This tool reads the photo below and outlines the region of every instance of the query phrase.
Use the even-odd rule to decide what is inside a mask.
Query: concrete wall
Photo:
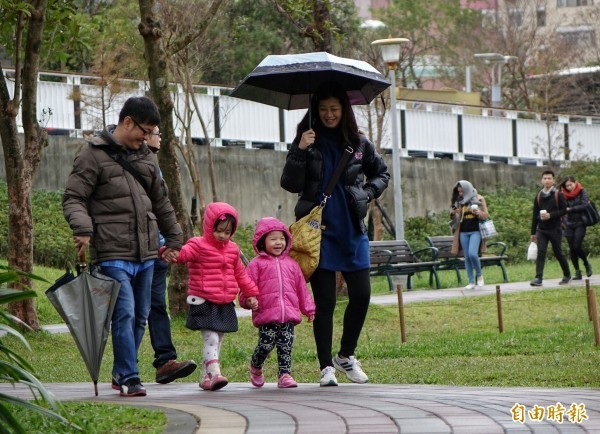
[[[232,204],[238,210],[242,223],[253,223],[261,217],[269,215],[276,216],[287,222],[292,222],[296,195],[287,192],[280,188],[279,181],[286,153],[277,151],[261,149],[247,149],[236,147],[213,147],[212,151],[215,168],[218,199]],[[530,186],[540,179],[543,168],[532,166],[519,166],[444,159],[404,158],[401,163],[403,197],[405,217],[423,216],[429,211],[437,212],[447,210],[452,187],[458,180],[465,179],[471,181],[478,190],[491,191],[503,186]],[[72,167],[73,158],[82,144],[81,140],[60,136],[51,136],[49,146],[44,150],[40,170],[36,173],[34,188],[50,190],[62,190]],[[207,201],[212,201],[208,183],[207,146],[197,146],[196,150],[200,161],[200,168],[204,183],[202,189]],[[193,191],[186,167],[181,163],[184,197],[189,198],[190,207]],[[384,194],[381,201],[389,213],[393,213],[393,187],[390,181],[390,187]],[[0,167],[0,179],[5,180],[5,168],[3,163]],[[391,155],[385,155],[386,160],[391,173]],[[0,160],[5,160],[0,146]]]

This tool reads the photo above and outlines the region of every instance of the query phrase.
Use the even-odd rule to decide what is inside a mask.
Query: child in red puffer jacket
[[[169,262],[186,263],[189,271],[188,294],[187,301],[189,307],[186,328],[202,331],[204,364],[200,388],[207,390],[217,390],[228,384],[228,379],[221,374],[219,356],[224,334],[238,330],[238,323],[234,303],[237,293],[244,294],[244,306],[250,309],[256,309],[258,305],[257,299],[258,289],[247,273],[240,256],[240,249],[231,239],[236,230],[238,219],[236,210],[228,203],[217,202],[208,204],[204,217],[202,236],[189,239],[179,253],[176,259],[163,258]]]

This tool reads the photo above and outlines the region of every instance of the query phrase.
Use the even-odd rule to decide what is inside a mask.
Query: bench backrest
[[[454,236],[436,236],[432,237],[427,237],[427,241],[429,245],[438,249],[438,259],[451,258],[457,257],[457,255],[452,253],[451,252],[452,245],[454,240]]]
[[[417,262],[407,241],[403,240],[398,240],[394,241],[370,241],[370,254],[371,266],[377,266],[386,264],[405,263],[410,263]]]

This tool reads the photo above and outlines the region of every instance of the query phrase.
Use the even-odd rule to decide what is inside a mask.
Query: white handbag
[[[533,242],[531,242],[528,248],[527,253],[527,260],[534,261],[537,259],[537,255],[538,251],[537,243]]]
[[[488,218],[488,219],[481,221],[479,227],[482,239],[486,239],[497,236],[498,235],[494,224],[492,220]]]

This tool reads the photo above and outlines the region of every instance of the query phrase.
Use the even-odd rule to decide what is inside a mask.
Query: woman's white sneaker
[[[336,369],[346,374],[347,378],[351,381],[355,383],[364,383],[368,382],[368,377],[362,369],[361,364],[354,356],[350,356],[347,358],[336,356],[333,359],[333,364]]]
[[[483,276],[478,276],[476,280],[477,283],[476,284],[477,287],[483,287],[484,285],[484,281]]]
[[[336,379],[335,373],[335,369],[330,366],[326,366],[321,372],[320,385],[321,387],[330,386],[338,386],[337,377]]]
[[[470,290],[475,288],[475,284],[474,283],[470,283],[463,288],[466,290]]]

